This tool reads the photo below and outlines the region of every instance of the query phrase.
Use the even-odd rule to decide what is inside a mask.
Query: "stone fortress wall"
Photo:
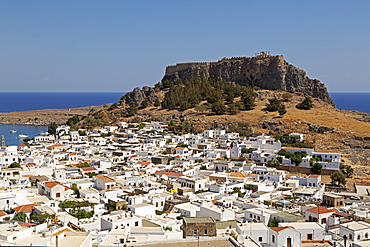
[[[262,51],[260,52],[255,54],[255,56],[251,57],[245,57],[247,56],[239,57],[223,58],[219,60],[216,62],[192,62],[178,63],[175,65],[170,65],[166,66],[166,70],[165,75],[167,76],[174,75],[176,72],[188,69],[192,69],[199,68],[205,69],[207,68],[211,65],[216,64],[222,62],[237,60],[243,60],[258,59],[273,58],[277,58],[281,60],[285,60],[283,55],[270,55],[270,51]]]

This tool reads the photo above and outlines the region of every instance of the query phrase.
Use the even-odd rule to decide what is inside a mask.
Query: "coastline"
[[[0,124],[19,124],[41,126],[45,126],[55,121],[58,124],[64,124],[70,117],[75,116],[86,116],[91,109],[98,110],[103,108],[103,104],[98,106],[90,106],[77,108],[57,109],[48,109],[38,110],[24,111],[20,111],[5,113],[0,113]],[[111,104],[105,104],[109,106]]]

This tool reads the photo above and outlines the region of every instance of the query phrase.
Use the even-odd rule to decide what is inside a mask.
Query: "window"
[[[276,236],[272,235],[272,243],[275,243],[275,237]]]
[[[321,220],[321,224],[326,224],[326,218],[324,218]]]
[[[364,239],[368,239],[368,233],[365,233],[364,237],[366,238]]]
[[[309,233],[308,235],[307,233],[307,240],[313,240],[313,234]]]
[[[208,229],[205,229],[204,231],[204,235],[208,235]]]
[[[137,220],[135,223],[135,226],[139,226],[139,222]]]
[[[353,240],[353,235],[351,234],[349,234],[349,239],[352,240]]]
[[[198,230],[193,230],[193,235],[198,235]]]
[[[361,236],[359,234],[357,237],[357,240],[360,240]]]
[[[263,241],[263,238],[261,237],[259,237],[258,241],[261,242]]]

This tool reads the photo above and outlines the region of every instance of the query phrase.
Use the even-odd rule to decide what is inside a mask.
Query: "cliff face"
[[[156,94],[154,89],[151,87],[145,86],[141,89],[138,87],[134,88],[134,90],[130,92],[129,92],[121,99],[119,101],[120,104],[124,103],[128,105],[132,102],[135,102],[139,104],[139,105],[143,102],[141,101],[147,100],[149,104],[153,104],[157,99],[158,98]]]
[[[266,52],[262,52],[253,57],[240,57],[227,59],[225,58],[216,62],[194,63],[182,63],[166,67],[166,73],[162,80],[177,80],[175,79],[189,80],[195,77],[204,78],[213,77],[235,82],[241,85],[253,85],[262,89],[287,91],[293,93],[299,92],[317,98],[334,105],[334,103],[328,93],[325,85],[318,80],[309,78],[304,71],[286,62],[283,55],[272,56]]]

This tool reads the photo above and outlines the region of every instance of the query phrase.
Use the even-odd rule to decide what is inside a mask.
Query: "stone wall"
[[[221,78],[228,81],[232,81],[241,85],[249,85],[258,87],[262,89],[273,90],[279,90],[294,93],[300,92],[312,97],[318,98],[334,105],[334,103],[327,91],[325,85],[318,80],[309,78],[304,71],[286,62],[283,55],[270,55],[266,52],[257,54],[255,57],[240,57],[224,58],[216,62],[186,63],[180,63],[175,65],[167,66],[165,75],[162,80],[174,80],[179,79],[186,80],[190,80],[195,77],[208,79],[210,77]]]

